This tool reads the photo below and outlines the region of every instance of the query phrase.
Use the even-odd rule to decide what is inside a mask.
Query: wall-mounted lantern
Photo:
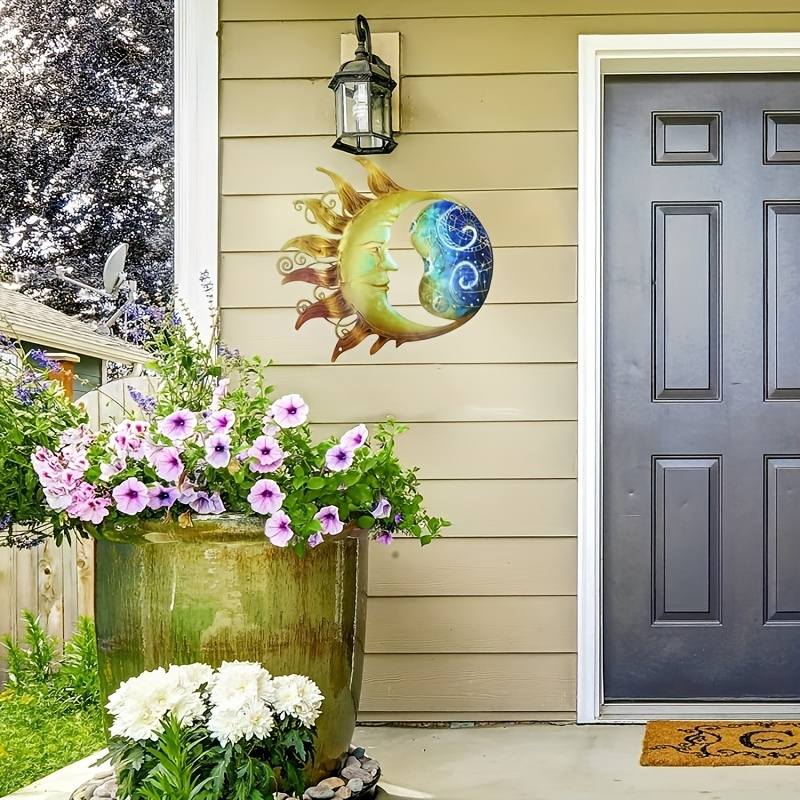
[[[354,59],[343,63],[329,84],[335,95],[336,140],[332,147],[354,154],[372,155],[392,152],[398,143],[393,138],[392,115],[392,91],[397,85],[391,74],[391,68],[380,58],[373,54],[369,24],[363,15],[358,15],[356,22],[356,35],[358,43]]]

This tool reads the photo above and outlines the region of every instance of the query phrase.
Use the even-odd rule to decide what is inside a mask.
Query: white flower
[[[224,746],[229,742],[235,743],[243,738],[249,741],[254,738],[259,739],[266,739],[274,725],[274,717],[272,711],[266,702],[257,701],[244,703],[238,707],[228,706],[218,706],[212,709],[208,724],[208,728],[211,735]]]
[[[195,663],[184,665],[171,665],[169,669],[169,674],[173,674],[177,676],[180,685],[190,691],[195,692],[204,684],[210,684],[213,679],[213,671],[211,667],[206,664],[200,663]]]
[[[222,707],[233,710],[252,704],[273,702],[274,688],[271,674],[256,662],[248,662],[234,661],[232,662],[223,662],[216,672],[210,685],[210,701],[213,708]]]
[[[110,696],[107,707],[114,719],[110,731],[112,736],[118,736],[136,740],[148,739],[155,740],[163,730],[163,720],[166,715],[173,714],[182,726],[188,726],[206,713],[206,704],[199,692],[181,684],[180,673],[172,668],[168,673],[162,667],[126,681]]]
[[[280,717],[292,716],[298,718],[305,727],[311,727],[319,716],[324,698],[315,682],[303,675],[292,674],[273,678],[275,696],[273,704]]]

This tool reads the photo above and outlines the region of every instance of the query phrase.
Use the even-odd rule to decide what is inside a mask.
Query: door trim
[[[579,210],[578,247],[578,596],[577,719],[579,723],[711,715],[715,718],[739,718],[743,716],[797,717],[800,706],[784,704],[638,704],[629,706],[603,705],[602,660],[602,452],[602,168],[603,76],[614,74],[682,74],[800,72],[800,33],[579,35],[579,101],[578,124],[579,156],[578,200]]]

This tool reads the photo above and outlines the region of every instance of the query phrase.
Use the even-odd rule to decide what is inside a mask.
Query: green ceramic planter
[[[103,701],[124,680],[154,667],[199,661],[217,666],[224,660],[258,660],[274,674],[302,673],[316,681],[325,697],[319,722],[318,752],[312,776],[330,775],[345,758],[355,726],[362,676],[366,597],[367,540],[361,535],[345,535],[327,540],[302,559],[287,549],[272,546],[264,536],[263,523],[245,516],[226,515],[196,519],[193,528],[151,522],[115,535],[113,541],[98,541],[96,552],[96,626]]]

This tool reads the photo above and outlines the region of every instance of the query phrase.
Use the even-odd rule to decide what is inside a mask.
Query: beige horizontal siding
[[[482,480],[422,480],[422,493],[431,512],[444,517],[454,523],[445,533],[460,537],[484,537],[488,536],[517,537],[575,537],[577,529],[577,482],[571,479],[555,480]],[[532,509],[531,513],[521,515],[521,509]],[[480,497],[480,503],[475,503],[475,497]]]
[[[576,648],[576,598],[568,596],[551,597],[408,597],[396,598],[374,597],[369,600],[366,648],[368,653],[541,653],[574,653]]]
[[[485,712],[462,712],[454,711],[444,712],[408,711],[374,712],[361,709],[358,717],[359,725],[382,725],[399,723],[411,727],[417,725],[429,727],[433,724],[445,727],[451,722],[463,721],[473,723],[478,719],[481,723],[504,722],[512,723],[549,722],[575,722],[576,712]]]
[[[405,78],[401,84],[401,130],[405,133],[507,131],[573,131],[577,129],[577,77],[572,74],[526,74],[518,75],[441,76],[426,78]],[[231,80],[222,82],[220,94],[220,133],[223,137],[246,136],[331,135],[335,132],[332,95],[328,87],[329,78],[319,79],[260,80]]]
[[[356,0],[341,0],[333,4],[328,0],[306,0],[302,2],[278,3],[273,0],[220,0],[220,16],[222,20],[317,20],[336,19],[353,21],[357,14],[366,12],[370,20],[385,19],[404,19],[442,17],[448,18],[471,17],[490,18],[500,16],[547,16],[640,14],[646,16],[679,13],[695,16],[725,12],[771,14],[797,11],[796,0],[669,0],[597,0],[479,0],[404,0],[401,4],[394,0],[370,0],[368,8]]]
[[[369,342],[341,355],[336,364],[480,363],[514,363],[575,362],[577,355],[577,309],[574,303],[486,306],[469,323],[445,336],[397,347],[390,343],[382,349],[378,358],[369,355]],[[222,335],[224,340],[239,348],[246,355],[258,354],[271,358],[279,365],[328,365],[335,342],[334,328],[320,320],[311,320],[298,331],[294,329],[298,314],[292,309],[235,309],[222,312]],[[410,387],[409,391],[423,389]]]
[[[577,241],[577,192],[571,189],[557,190],[540,190],[455,192],[451,196],[473,210],[489,232],[493,247],[518,247],[575,245]],[[294,197],[278,195],[226,196],[222,198],[221,215],[221,249],[226,252],[249,251],[278,251],[292,237],[308,233],[324,233],[319,227],[306,222],[301,212],[294,208]],[[392,242],[393,249],[410,247],[407,231],[397,225]]]
[[[533,16],[405,19],[370,19],[373,32],[402,30],[401,71],[403,79],[416,76],[578,72],[576,38],[581,34],[673,33],[726,31],[731,32],[800,30],[800,14],[782,14],[777,18],[757,12],[753,13],[725,14],[701,17],[683,14],[537,17]],[[340,35],[353,29],[352,18],[327,21],[269,22],[230,23],[226,25],[221,52],[221,73],[224,78],[330,78],[333,65],[338,64]],[[443,46],[443,42],[465,43],[464,47]],[[481,41],[480,47],[469,47],[466,43]],[[271,47],[261,46],[265,41],[275,42]]]
[[[361,705],[365,712],[392,711],[399,706],[410,711],[441,712],[456,711],[489,712],[512,711],[573,711],[575,707],[575,656],[570,654],[449,654],[439,655],[409,654],[399,655],[373,654],[366,657]]]
[[[391,413],[412,427],[397,443],[404,461],[419,465],[428,510],[453,520],[445,538],[424,548],[410,539],[371,548],[366,671],[361,716],[363,721],[516,720],[574,719],[577,555],[576,415],[577,63],[579,34],[780,31],[800,30],[799,0],[421,0],[353,2],[221,0],[221,301],[223,334],[232,346],[275,359],[272,375],[278,391],[299,391],[310,401],[319,436],[338,432],[355,421],[376,422]],[[295,331],[296,303],[312,296],[308,284],[282,284],[276,265],[285,240],[312,230],[293,207],[293,200],[329,191],[329,180],[314,167],[332,168],[364,191],[364,171],[346,155],[332,150],[333,105],[328,83],[340,60],[340,33],[351,31],[355,14],[367,12],[374,31],[401,32],[401,117],[398,149],[379,163],[403,186],[452,194],[472,208],[486,226],[495,249],[495,273],[487,304],[468,325],[441,338],[368,354],[369,341],[330,364],[333,328],[318,319]],[[401,221],[392,232],[392,250],[400,270],[392,281],[391,302],[415,320],[420,264]]]
[[[572,246],[557,247],[520,247],[494,248],[494,273],[487,304],[570,303],[576,301],[577,263],[577,249]],[[298,301],[310,298],[313,286],[299,281],[281,285],[283,276],[277,269],[278,260],[286,256],[286,252],[243,252],[239,253],[222,253],[219,306],[226,309],[247,308],[295,308]],[[395,250],[392,255],[400,270],[392,277],[391,298],[393,305],[400,307],[419,304],[418,289],[421,272],[419,256],[412,250]]]
[[[409,187],[428,187],[431,181],[431,164],[436,164],[436,187],[443,192],[509,189],[573,188],[577,186],[577,133],[573,131],[507,133],[450,133],[433,136],[421,134],[402,134],[402,144],[390,155],[381,157],[381,165],[401,185]],[[349,155],[332,149],[330,136],[227,138],[222,142],[222,193],[231,195],[260,194],[282,195],[319,194],[332,189],[330,179],[314,167],[323,166],[339,173],[361,191],[366,191],[365,172]]]
[[[492,538],[456,538],[446,537],[424,547],[412,539],[397,539],[391,546],[371,545],[369,585],[370,596],[397,597],[430,596],[539,596],[572,595],[576,594],[576,542],[574,538]],[[536,513],[522,499],[519,506],[521,520],[520,533],[525,531],[524,513]]]
[[[337,423],[380,422],[390,415],[407,423],[429,422],[556,421],[577,419],[577,367],[573,364],[530,364],[521,369],[516,365],[499,364],[481,365],[377,365],[368,367],[335,364],[311,371],[302,367],[272,367],[267,375],[278,395],[298,391],[313,409],[315,421]],[[407,391],[407,386],[425,386],[425,392]],[[448,403],[431,401],[443,397],[449,397]],[[508,402],[509,397],[520,398],[513,405]]]
[[[419,465],[419,477],[424,479],[535,478],[572,478],[576,476],[577,464],[577,423],[570,421],[513,422],[421,423],[414,425],[397,439],[395,449],[398,457],[406,463]],[[343,426],[319,425],[314,427],[316,435],[322,438],[341,435]]]

